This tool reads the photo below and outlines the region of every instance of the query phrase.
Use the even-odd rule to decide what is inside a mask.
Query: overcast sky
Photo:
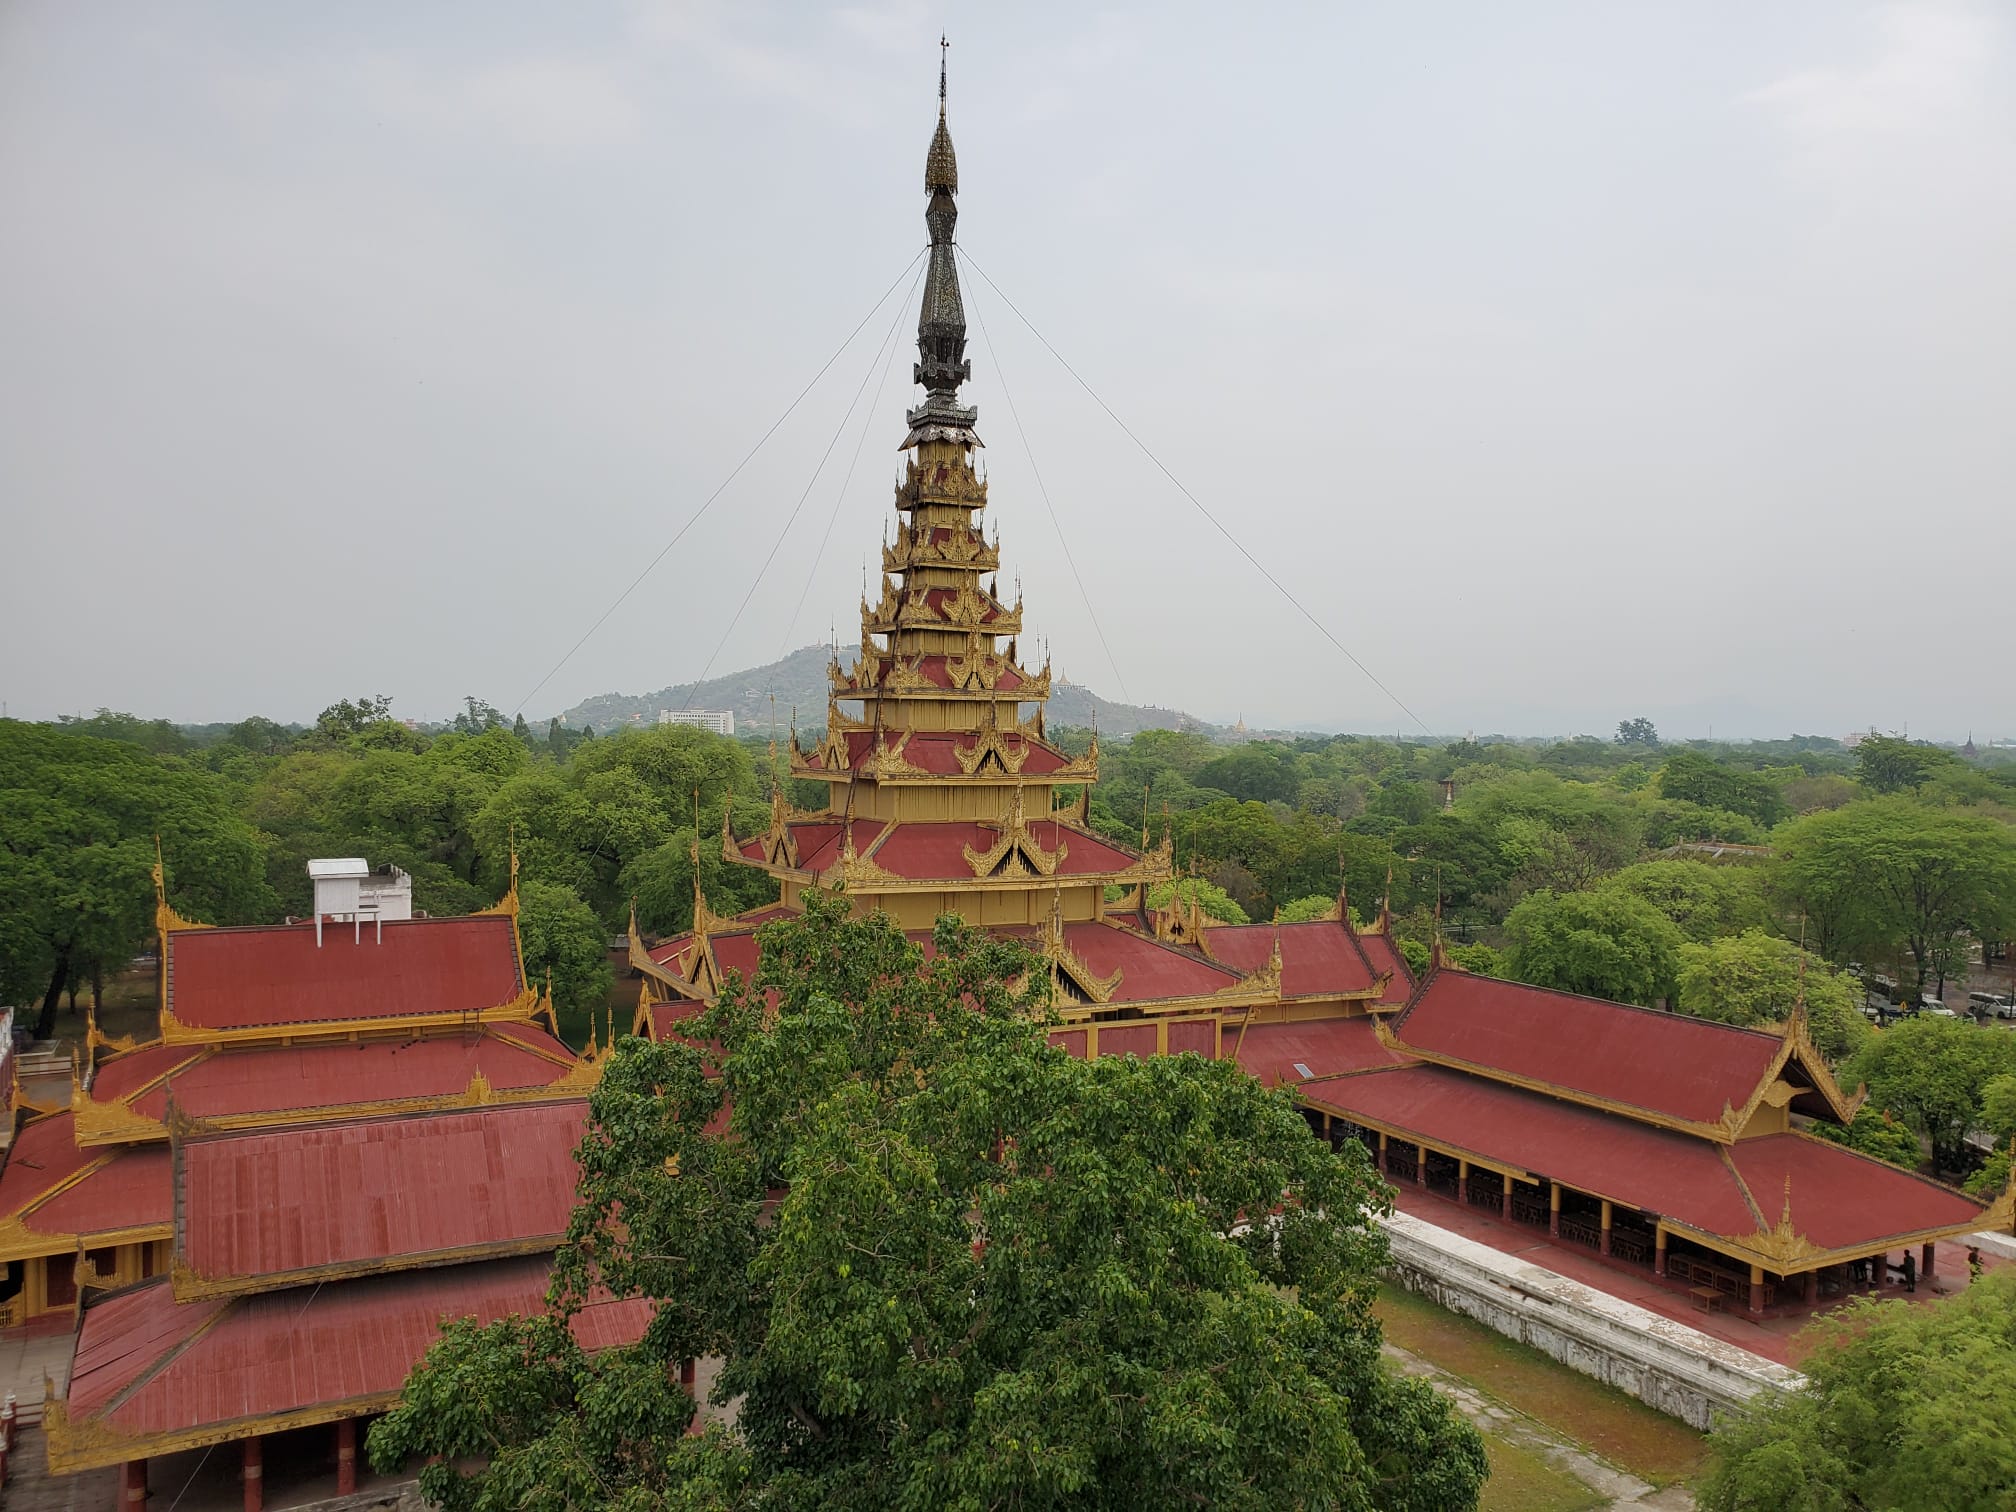
[[[441,717],[467,692],[540,719],[596,691],[640,692],[854,629],[863,567],[887,521],[917,318],[908,278],[708,513],[564,667],[532,690],[755,443],[919,250],[941,26],[949,32],[963,248],[1147,445],[1433,731],[1598,732],[1645,713],[1670,737],[1908,728],[1915,736],[2015,735],[2016,553],[2016,12],[2006,6],[1803,4],[1308,6],[501,4],[194,5],[14,0],[0,8],[1,697],[16,717],[112,707],[188,721],[308,717],[339,696],[386,691],[406,717]],[[1400,731],[1413,722],[1244,563],[969,269],[969,347],[1003,550],[1060,671],[1109,695],[1262,724]],[[1038,473],[1090,597],[1074,582]],[[748,610],[722,637],[781,531]]]

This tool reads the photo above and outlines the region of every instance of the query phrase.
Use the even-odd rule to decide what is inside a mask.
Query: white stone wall
[[[1797,1388],[1805,1380],[1798,1372],[1707,1334],[1403,1213],[1381,1220],[1391,1244],[1393,1277],[1409,1288],[1702,1430],[1718,1415],[1742,1411],[1760,1391]]]

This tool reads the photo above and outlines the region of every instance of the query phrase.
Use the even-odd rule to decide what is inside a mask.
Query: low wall
[[[1743,1411],[1758,1392],[1796,1388],[1805,1380],[1798,1372],[1710,1335],[1408,1215],[1397,1212],[1381,1221],[1391,1243],[1391,1274],[1405,1286],[1677,1418],[1705,1431],[1717,1415]]]

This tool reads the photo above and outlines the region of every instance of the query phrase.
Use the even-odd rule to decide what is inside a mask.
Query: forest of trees
[[[1564,989],[1742,1023],[1779,1021],[1803,992],[1817,1040],[1851,1082],[1867,1079],[1877,1113],[1853,1139],[1880,1143],[1907,1124],[1946,1170],[1961,1171],[2016,1034],[1954,1021],[1912,1023],[1907,1034],[1956,1037],[1950,1056],[1878,1055],[1862,1012],[1863,982],[1881,973],[1906,1001],[1965,977],[1971,959],[2003,966],[2016,924],[2016,762],[1969,761],[1930,745],[1874,736],[1852,749],[1819,737],[1739,745],[1662,745],[1647,721],[1631,720],[1610,740],[1428,743],[1331,736],[1225,745],[1197,732],[1149,731],[1104,747],[1090,814],[1095,828],[1131,843],[1171,835],[1185,889],[1224,920],[1306,917],[1328,906],[1341,884],[1361,919],[1389,901],[1403,949],[1421,966],[1437,931],[1463,966]],[[666,725],[597,736],[553,722],[535,729],[474,698],[449,726],[422,733],[394,719],[383,697],[338,701],[305,729],[258,719],[194,730],[109,712],[50,725],[0,722],[0,998],[38,1011],[39,1030],[150,944],[155,836],[178,908],[213,923],[270,922],[308,909],[307,857],[356,854],[412,872],[419,907],[458,913],[495,901],[518,850],[528,967],[552,975],[564,1022],[580,1028],[608,996],[607,945],[634,906],[646,934],[669,935],[690,923],[694,841],[711,906],[730,913],[775,896],[767,876],[722,862],[716,837],[731,799],[757,824],[774,774],[765,743]],[[1082,750],[1090,731],[1055,729],[1057,743]],[[824,788],[795,783],[794,801],[815,805]]]

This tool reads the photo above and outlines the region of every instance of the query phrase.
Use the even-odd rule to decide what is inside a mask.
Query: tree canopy
[[[1690,942],[1681,946],[1676,1007],[1689,1014],[1733,1025],[1783,1024],[1803,994],[1812,1040],[1829,1062],[1839,1062],[1854,1053],[1872,1032],[1859,1008],[1864,992],[1857,982],[1808,954],[1803,958],[1797,945],[1756,928],[1703,943]]]
[[[1513,979],[1569,992],[1651,1007],[1674,992],[1684,938],[1676,925],[1649,903],[1626,892],[1577,892],[1557,894],[1543,891],[1530,894],[1507,916],[1505,966]]]
[[[1163,1506],[1459,1509],[1474,1506],[1485,1471],[1480,1439],[1431,1389],[1385,1370],[1370,1307],[1384,1244],[1371,1218],[1389,1199],[1357,1146],[1332,1153],[1281,1094],[1264,1091],[1234,1065],[1188,1057],[1073,1059],[1043,1042],[1024,982],[1041,982],[1023,948],[941,920],[930,961],[884,919],[852,919],[840,901],[812,893],[804,919],[766,926],[757,978],[732,988],[700,1024],[720,1050],[625,1040],[592,1098],[578,1209],[556,1269],[555,1303],[578,1307],[592,1283],[652,1300],[656,1317],[639,1344],[586,1358],[556,1318],[449,1328],[369,1438],[376,1465],[438,1455],[420,1471],[424,1494],[453,1512],[598,1506],[916,1508]],[[680,1359],[720,1358],[716,1400],[737,1399],[736,1424],[687,1437],[690,1404],[667,1384]]]
[[[1726,1419],[1711,1440],[1714,1459],[1696,1495],[1703,1512],[1831,1512],[1835,1509],[1878,1508],[1901,1512],[1991,1512],[2016,1500],[2016,1270],[1999,1269],[1934,1307],[1862,1299],[1810,1326],[1818,1344],[1801,1364],[1807,1386],[1754,1404],[1750,1413]]]
[[[1873,1036],[1846,1065],[1842,1079],[1846,1085],[1867,1084],[1869,1107],[1888,1111],[1927,1137],[1937,1166],[1952,1173],[1966,1170],[1970,1162],[1964,1139],[1982,1118],[1985,1093],[1996,1078],[2016,1072],[2016,1037],[1998,1028],[1984,1028],[1967,1019],[1912,1016]]]

